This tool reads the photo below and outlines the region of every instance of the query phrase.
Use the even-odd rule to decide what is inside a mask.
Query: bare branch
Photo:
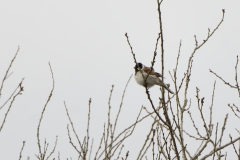
[[[57,135],[56,138],[55,144],[53,149],[50,153],[48,157],[45,159],[48,160],[55,151],[57,145],[58,137]]]
[[[230,105],[230,104],[228,104],[229,108],[231,108],[232,111],[235,115],[237,118],[240,118],[240,116],[238,114],[240,114],[240,112],[237,106],[235,106],[235,104],[233,104],[233,106]],[[234,107],[235,107],[235,110],[234,110]],[[238,114],[236,113],[239,112]],[[235,111],[235,110],[237,110]]]
[[[203,137],[200,133],[196,125],[195,124],[194,120],[193,119],[190,111],[188,111],[188,113],[192,122],[195,129],[199,137],[203,138]]]
[[[238,153],[236,148],[234,144],[233,142],[232,145],[236,154],[239,159],[240,157],[239,153]],[[232,137],[229,133],[229,136],[232,143]]]
[[[210,116],[209,127],[213,126],[212,125],[212,111],[214,99],[215,91],[216,82],[215,80],[214,84],[212,96],[212,99],[210,109]]]
[[[68,112],[68,111],[65,101],[64,103],[65,109],[69,120],[73,131],[76,138],[77,138],[78,142],[79,145],[82,152],[84,152],[84,150],[82,146],[82,144],[76,132],[72,121]],[[69,136],[70,142],[75,149],[76,149],[80,156],[81,154],[80,155],[81,152],[77,150],[75,144],[74,146],[71,140],[70,135],[71,134],[68,134]],[[69,133],[69,129],[68,129],[68,133]],[[68,128],[68,125],[67,127]]]
[[[6,112],[2,123],[0,127],[0,133],[2,130],[4,125],[9,112],[13,104],[14,103],[17,96],[22,94],[23,90],[23,88],[22,84],[24,79],[23,78],[19,84],[19,90],[17,94],[16,93],[12,100],[8,108],[7,112]]]
[[[104,137],[104,133],[103,132],[102,138],[101,138],[99,146],[97,152],[96,152],[94,160],[98,159],[97,158],[98,152],[100,151],[101,147]],[[105,133],[105,129],[104,127],[104,131]]]
[[[147,79],[152,71],[153,70],[154,62],[155,64],[155,59],[157,55],[157,50],[158,42],[161,36],[160,32],[158,35],[158,37],[156,43],[154,52],[153,57],[153,59],[151,63],[150,72],[149,70],[148,74],[145,79],[145,85],[147,80]],[[162,76],[162,78],[163,78],[163,77]]]
[[[112,142],[105,147],[105,148],[101,153],[97,159],[99,159],[106,150],[108,148],[111,146],[113,150],[115,147],[119,147],[120,144],[131,135],[132,135],[133,132],[137,124],[138,123],[150,115],[145,116],[140,119],[139,120],[140,113],[141,115],[142,107],[141,109],[134,124],[133,124],[130,126],[126,128],[120,133],[116,137]],[[124,133],[124,137],[117,142],[118,138],[120,138],[121,134],[122,136]],[[132,128],[131,132],[129,134],[128,131]],[[114,146],[113,143],[114,143],[116,142],[116,143]]]
[[[155,116],[154,121],[151,126],[149,133],[148,133],[143,145],[142,148],[141,148],[137,158],[137,160],[141,160],[142,158],[145,154],[147,150],[147,148],[144,152],[143,151],[147,143],[149,140],[150,134],[152,133],[154,125],[156,124],[156,118]],[[141,153],[143,152],[143,154]]]
[[[127,39],[128,44],[131,50],[131,52],[133,56],[135,64],[137,64],[137,62],[135,56],[135,52],[134,54],[133,49],[130,43],[129,38],[127,33],[125,33],[125,35]]]
[[[10,97],[4,102],[6,103],[2,103],[4,104],[0,107],[0,110],[4,107],[13,96],[17,90],[20,86],[19,83],[18,85],[11,95],[12,96],[8,96]],[[22,82],[24,79],[23,77]]]
[[[205,160],[205,159],[213,154],[214,154],[214,152],[221,150],[234,143],[239,140],[240,140],[240,137],[239,137],[235,139],[234,140],[229,142],[230,143],[227,143],[224,145],[215,149],[216,150],[213,150],[206,155],[199,160]]]
[[[114,136],[115,131],[118,119],[118,118],[120,114],[123,103],[124,98],[127,87],[132,77],[132,75],[131,75],[127,82],[123,92],[121,101],[119,109],[114,123],[113,136]]]
[[[20,152],[19,159],[20,160],[21,160],[22,156],[22,152],[24,148],[25,144],[25,141],[23,141],[23,144]]]
[[[91,158],[92,148],[94,139],[92,139],[92,142],[90,150],[89,158],[88,159],[90,160]]]
[[[2,81],[0,88],[0,100],[1,98],[2,91],[4,84],[5,80],[12,74],[8,75],[9,70],[10,70],[13,63],[16,58],[17,55],[20,49],[19,45],[18,48],[13,59],[12,59],[8,68]]]
[[[114,87],[114,85],[112,85],[112,90],[111,88],[108,102],[108,119],[107,128],[106,133],[107,131],[106,138],[104,135],[105,150],[105,154],[107,155],[105,155],[109,160],[108,156],[108,152],[107,150],[108,140],[109,136],[110,128],[112,125],[110,120],[111,106],[110,104],[113,91]],[[110,145],[109,150],[110,156],[111,154],[111,147]]]
[[[122,150],[124,146],[123,144],[122,147],[121,147],[116,160],[118,160],[120,156]]]
[[[218,25],[215,28],[210,34],[209,30],[210,31],[208,28],[208,35],[206,39],[199,45],[196,43],[197,44],[192,53],[189,59],[188,64],[187,70],[186,73],[187,74],[186,81],[185,89],[184,98],[185,96],[184,100],[184,104],[183,106],[187,105],[187,92],[190,80],[191,72],[192,65],[193,61],[193,58],[197,50],[203,46],[212,36],[222,23],[224,19],[225,11],[223,8],[222,13],[222,18]],[[195,40],[196,42],[196,38],[195,36]]]
[[[89,132],[90,118],[91,104],[92,100],[91,102],[91,97],[89,100],[89,105],[88,109],[89,107],[88,114],[87,127],[87,137],[85,150],[84,155],[85,159],[86,158],[88,150],[89,140]]]
[[[216,150],[217,142],[217,137],[218,127],[218,123],[217,123],[215,135],[214,148],[215,153],[214,151],[213,158],[213,160],[214,160],[215,154],[216,153],[217,153],[215,150]]]
[[[155,113],[162,122],[166,125],[168,124],[161,118],[161,117],[154,106],[151,98],[148,90],[146,86],[145,87],[147,96],[151,104],[151,106],[153,109]]]
[[[221,80],[227,85],[231,87],[232,88],[236,88],[234,89],[238,88],[236,86],[232,86],[229,82],[227,82],[220,76],[216,74],[216,73],[209,69],[210,72],[212,73]]]
[[[238,78],[237,73],[237,69],[239,60],[237,55],[237,59],[235,69],[235,77],[236,85],[239,95],[240,98],[240,89],[238,83],[238,81],[237,76]]]
[[[45,110],[48,104],[51,99],[54,89],[54,85],[55,83],[52,69],[50,63],[49,64],[50,69],[52,76],[52,80],[53,84],[52,89],[45,104],[43,109],[41,115],[37,129],[37,134],[38,146],[40,157],[39,156],[40,160],[44,160],[44,156],[45,156],[42,151],[41,149],[40,138],[39,133],[40,135],[40,129],[41,121],[42,121]]]

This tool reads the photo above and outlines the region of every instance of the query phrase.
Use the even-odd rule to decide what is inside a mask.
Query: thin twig
[[[123,144],[122,147],[121,147],[116,160],[118,160],[120,156],[122,150],[124,146]]]
[[[233,142],[232,145],[237,156],[239,159],[240,156],[237,151],[236,147],[235,146]],[[229,136],[232,143],[232,137],[229,133]]]
[[[214,147],[214,151],[215,151],[217,144],[217,136],[218,128],[218,124],[217,122],[215,135]],[[216,153],[218,152],[214,152],[213,159],[214,160],[215,154]]]
[[[16,58],[16,56],[17,56],[20,49],[19,45],[18,48],[13,59],[12,59],[8,68],[2,81],[0,89],[0,100],[1,98],[2,91],[4,84],[5,80],[11,75],[8,75],[9,70],[10,70],[13,63]]]
[[[84,155],[85,159],[86,158],[88,150],[89,140],[89,132],[90,118],[91,106],[91,102],[92,102],[90,97],[89,102],[89,107],[88,114],[87,127],[87,137],[85,150]]]
[[[238,111],[237,112],[239,112],[238,108],[233,104],[234,105],[232,106],[229,104],[228,103],[229,109],[230,107],[232,111],[237,118],[240,118],[239,114],[238,116],[236,112],[236,111]],[[235,112],[234,108],[232,107],[234,106],[236,110]]]
[[[82,144],[76,132],[72,121],[68,112],[68,110],[65,102],[64,100],[64,104],[67,115],[71,125],[73,131],[76,138],[77,138],[78,142],[79,145],[82,152],[83,154],[84,152],[84,148],[83,150]],[[75,145],[72,144],[74,143],[71,143],[72,142],[70,137],[70,133],[69,136],[70,142],[72,145],[78,152],[78,153],[82,153],[81,152],[77,150]],[[68,129],[68,126],[67,127]]]
[[[57,145],[58,137],[57,135],[56,138],[55,144],[53,149],[50,153],[48,157],[45,159],[48,160],[55,151]]]
[[[4,125],[9,112],[13,104],[14,103],[17,96],[22,94],[23,90],[23,86],[22,85],[24,78],[23,78],[19,84],[19,89],[18,93],[16,93],[11,102],[6,113],[5,114],[3,121],[0,127],[0,133],[2,130]]]
[[[92,148],[94,140],[95,139],[92,139],[91,148],[90,149],[89,160],[91,159]]]
[[[37,129],[37,134],[38,146],[40,157],[39,156],[40,160],[44,160],[44,156],[41,149],[40,138],[39,133],[40,135],[40,129],[41,121],[42,121],[45,110],[48,104],[51,99],[54,89],[54,87],[55,83],[52,69],[50,64],[49,62],[50,72],[51,70],[52,80],[53,84],[52,89],[45,104],[43,109],[41,115]]]
[[[113,141],[112,143],[108,144],[104,150],[104,152],[103,150],[97,159],[99,159],[105,151],[108,147],[109,149],[109,146],[112,146],[112,150],[113,149],[118,146],[120,145],[118,144],[120,144],[131,135],[132,135],[133,132],[137,124],[138,123],[147,117],[148,116],[150,115],[145,116],[145,118],[144,117],[140,119],[139,118],[142,111],[142,108],[141,108],[136,120],[135,123],[128,127],[123,130],[125,131],[123,131],[117,136],[116,137]],[[117,139],[123,134],[125,133],[124,137],[117,142]],[[130,128],[132,128],[131,132],[127,135],[126,136],[126,132],[127,134]],[[114,143],[116,142],[116,144],[114,145],[111,144]]]
[[[218,143],[220,147],[221,146],[222,140],[224,133],[227,122],[228,118],[228,114],[227,113],[225,118],[224,121],[222,128],[220,137],[217,143],[217,145]]]
[[[23,144],[20,152],[19,159],[20,160],[21,160],[22,156],[22,152],[24,148],[25,144],[25,141],[23,141]]]
[[[135,56],[135,52],[134,54],[133,49],[130,43],[129,38],[127,33],[125,33],[125,35],[127,39],[128,44],[131,50],[131,52],[133,56],[135,64],[137,64],[137,62]]]
[[[103,133],[101,138],[99,146],[97,152],[96,152],[94,160],[98,159],[97,158],[98,152],[100,151],[102,143],[104,138],[104,134],[105,133]],[[104,128],[104,132],[105,132],[105,126]]]
[[[107,148],[109,135],[111,124],[112,126],[110,119],[111,108],[111,104],[110,104],[113,91],[114,87],[114,85],[112,85],[112,90],[111,88],[108,102],[108,119],[107,128],[106,133],[107,131],[106,138],[104,135],[105,150],[105,158],[106,156],[109,160],[108,156],[108,152]],[[112,148],[110,145],[109,149],[109,153],[111,156],[111,148]]]
[[[214,84],[212,96],[212,99],[210,109],[210,116],[209,127],[213,126],[212,125],[212,112],[214,99],[215,91],[216,82],[215,80]]]
[[[113,133],[113,137],[115,132],[115,131],[118,119],[118,118],[120,114],[123,103],[124,98],[127,87],[132,77],[132,75],[131,75],[127,82],[123,92],[121,101],[119,109],[114,123]]]
[[[196,126],[190,111],[188,111],[188,113],[192,122],[193,125],[199,137],[203,138],[203,137],[200,133],[197,127]]]
[[[239,140],[240,140],[240,137],[239,137],[235,139],[234,140],[229,142],[222,146],[217,148],[214,150],[213,150],[206,155],[199,160],[204,160],[208,157],[210,156],[215,152],[221,150],[230,145],[234,143]]]
[[[154,106],[152,100],[150,96],[150,94],[146,86],[145,85],[145,90],[148,98],[151,104],[151,106],[153,109],[155,113],[162,122],[166,125],[168,124],[161,118],[161,117]]]
[[[174,149],[177,159],[180,160],[179,153],[178,155],[178,150],[174,136],[173,129],[171,127],[171,122],[168,115],[165,102],[165,97],[164,92],[165,94],[164,89],[162,85],[162,99],[165,119],[166,119],[166,123],[169,128],[169,129],[171,136],[172,141],[174,146]],[[162,18],[160,6],[161,6],[162,0],[160,3],[159,0],[157,0],[158,7],[157,11],[158,10],[159,23],[161,38],[161,54],[162,70],[162,81],[164,84],[164,77],[163,79],[164,75],[164,42],[163,37]]]
[[[239,60],[237,55],[237,59],[235,69],[235,77],[236,85],[239,95],[240,98],[240,89],[238,84],[238,80],[237,76],[238,78],[237,73],[237,69]]]
[[[227,85],[231,87],[231,88],[235,88],[236,90],[237,87],[232,85],[228,82],[225,81],[222,77],[218,75],[213,71],[210,69],[209,70],[209,71],[221,80]]]
[[[141,159],[145,154],[146,150],[142,155],[142,153],[146,145],[149,140],[150,134],[152,133],[154,125],[155,125],[157,121],[156,122],[156,117],[155,117],[150,129],[149,133],[148,133],[143,145],[138,155],[137,160],[141,160]]]
[[[5,102],[0,108],[0,110],[4,107],[13,96],[19,87],[20,87],[19,84],[18,85],[11,95],[10,97],[9,95],[9,97]],[[23,82],[23,79],[22,80]]]
[[[145,79],[145,85],[147,80],[147,79],[152,71],[155,63],[155,59],[157,55],[157,48],[159,40],[161,36],[161,35],[159,32],[158,37],[156,43],[154,52],[153,57],[153,61],[152,59],[150,70],[147,75]]]
[[[191,73],[192,66],[193,60],[193,58],[197,50],[203,46],[212,36],[222,23],[224,19],[225,11],[226,10],[222,9],[222,18],[221,20],[215,28],[211,33],[209,32],[208,31],[208,35],[206,39],[199,45],[196,43],[197,45],[194,49],[189,59],[188,64],[187,70],[186,73],[187,74],[186,81],[184,96],[184,102],[183,106],[186,106],[187,104],[187,93],[189,85]],[[196,36],[195,37],[195,41],[197,41]]]

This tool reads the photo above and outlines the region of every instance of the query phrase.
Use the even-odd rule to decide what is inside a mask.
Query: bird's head
[[[136,72],[142,69],[143,68],[143,64],[141,63],[137,63],[134,68],[135,69],[135,73]]]

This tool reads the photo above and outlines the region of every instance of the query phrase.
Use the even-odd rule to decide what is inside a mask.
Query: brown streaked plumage
[[[154,71],[154,69],[151,70],[151,68],[150,67],[146,67],[145,65],[142,71],[144,71],[146,73],[150,75],[154,75],[158,77],[162,77],[162,75],[160,73]],[[149,72],[151,73],[149,74]],[[151,71],[151,72],[150,71]]]

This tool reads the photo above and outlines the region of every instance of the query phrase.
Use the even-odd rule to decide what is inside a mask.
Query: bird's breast
[[[142,75],[140,71],[138,71],[135,75],[134,77],[137,83],[140,85],[144,86],[145,82],[145,80]],[[143,72],[144,77],[146,77],[146,76]]]

